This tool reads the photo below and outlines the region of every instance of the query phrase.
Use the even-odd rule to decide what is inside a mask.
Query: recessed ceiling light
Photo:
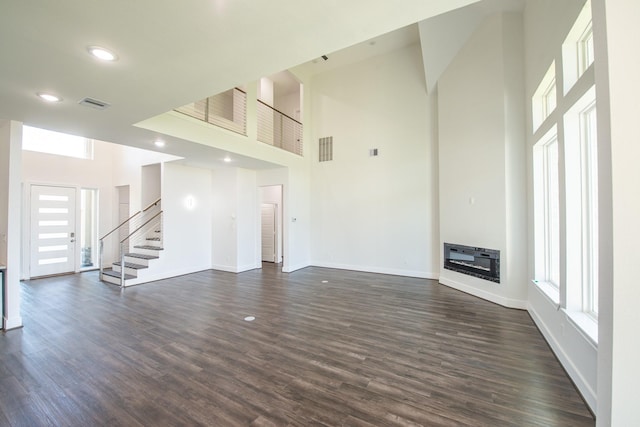
[[[102,47],[96,46],[88,46],[88,51],[91,55],[99,59],[106,61],[114,61],[117,59],[117,55],[109,50]]]
[[[159,147],[163,147],[165,146],[165,142],[161,140],[156,140],[154,143],[155,146]]]
[[[54,102],[58,102],[62,101],[62,98],[56,95],[50,93],[40,92],[36,94],[39,98],[45,101],[53,103]]]
[[[228,156],[226,156],[223,160],[228,163],[231,162],[231,158]]]

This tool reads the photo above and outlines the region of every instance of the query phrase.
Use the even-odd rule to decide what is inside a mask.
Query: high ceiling
[[[188,103],[258,79],[315,59],[465,5],[474,3],[478,0],[381,0],[306,1],[296,0],[274,0],[267,2],[251,0],[55,0],[2,0],[0,7],[0,118],[21,121],[29,125],[142,148],[155,149],[152,143],[159,135],[133,124]],[[165,137],[169,141],[164,151],[185,157],[202,155],[204,148],[188,141]],[[88,55],[87,48],[90,44],[102,46],[116,51],[119,60],[109,63],[102,62]],[[80,105],[78,101],[86,96],[110,103],[110,108],[99,110]],[[63,102],[46,104],[36,96],[36,92],[51,92],[63,97]],[[404,30],[402,37],[415,37],[415,26]],[[247,159],[247,166],[258,167],[254,159]],[[370,44],[372,55],[377,45]]]

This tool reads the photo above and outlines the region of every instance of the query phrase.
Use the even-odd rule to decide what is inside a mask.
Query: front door
[[[30,276],[35,277],[75,272],[75,239],[76,188],[35,185],[31,185],[31,193]]]

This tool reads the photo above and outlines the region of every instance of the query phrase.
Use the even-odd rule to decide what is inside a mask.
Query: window
[[[580,113],[581,128],[582,168],[582,190],[583,202],[582,206],[583,214],[582,234],[583,242],[583,310],[594,317],[598,316],[598,179],[597,156],[597,121],[595,101]]]
[[[562,45],[562,52],[564,84],[564,94],[567,94],[594,61],[594,43],[592,25],[591,2],[587,0],[583,8]]]
[[[535,273],[537,282],[555,290],[550,296],[557,302],[560,283],[560,240],[559,179],[559,163],[557,131],[555,127],[534,146],[534,199],[535,255]]]
[[[555,60],[550,66],[537,89],[532,98],[533,122],[534,131],[538,129],[542,124],[551,114],[556,108],[557,104],[557,97],[555,71]]]
[[[82,137],[26,126],[23,126],[23,132],[22,149],[25,150],[78,158],[83,159],[93,159],[93,140]]]
[[[592,27],[592,23],[590,20],[586,29],[580,38],[578,42],[578,55],[579,75],[582,75],[589,67],[593,63],[594,59],[594,44]]]
[[[96,268],[97,264],[98,228],[97,216],[98,214],[98,190],[94,189],[86,189],[84,188],[80,190],[80,236],[81,249],[80,253],[81,259],[80,265],[82,269]]]
[[[595,103],[595,88],[591,87],[572,107],[564,117],[565,139],[565,167],[567,202],[566,214],[567,270],[567,309],[576,312],[583,312],[592,318],[597,320],[598,312],[598,187],[596,108]]]

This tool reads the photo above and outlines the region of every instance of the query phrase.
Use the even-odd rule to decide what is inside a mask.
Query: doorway
[[[39,185],[31,185],[30,194],[30,276],[35,277],[71,273],[75,271],[76,235],[76,188]]]
[[[282,222],[283,214],[282,189],[282,185],[274,185],[260,187],[260,215],[261,257],[262,261],[271,262],[278,264],[283,262],[283,226]]]
[[[262,262],[275,262],[277,254],[277,223],[276,219],[277,215],[277,205],[270,203],[263,203],[261,206],[261,236],[262,258]]]

